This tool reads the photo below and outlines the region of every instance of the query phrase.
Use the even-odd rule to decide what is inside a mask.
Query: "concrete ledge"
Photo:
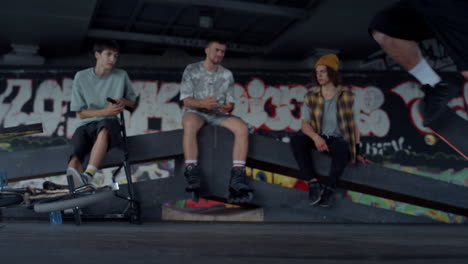
[[[428,207],[436,208],[440,210],[448,210],[458,214],[468,216],[468,188],[463,186],[453,184],[432,179],[371,164],[365,167],[361,165],[352,166],[348,166],[345,171],[340,180],[340,185],[345,188],[372,194],[406,202],[418,204]],[[284,171],[289,171],[297,176],[299,169],[288,144],[269,138],[261,136],[255,136],[250,140],[249,156],[249,160],[260,163],[258,165],[264,169],[269,169],[274,171],[278,167]],[[331,162],[329,157],[323,154],[317,152],[313,152],[317,173],[321,175],[328,175],[329,166]]]
[[[162,206],[162,220],[171,221],[230,221],[253,222],[264,222],[264,214],[262,208],[251,209],[235,208],[230,208],[222,212],[203,213],[199,213],[186,211],[182,209],[173,208],[168,206]]]
[[[4,152],[0,153],[0,167],[2,171],[6,171],[10,181],[15,181],[54,175],[64,174],[71,150],[68,144],[63,146],[52,147],[23,151],[19,151],[8,153]],[[183,155],[181,137],[182,139],[182,130],[176,130],[176,131],[156,133],[129,137],[128,140],[130,163],[136,163],[151,160],[161,159]],[[112,149],[106,156],[102,167],[109,167],[121,164],[123,158],[122,151],[118,149]]]
[[[347,167],[340,183],[344,188],[357,190],[387,198],[392,194],[401,201],[468,216],[468,188],[381,167],[376,165],[365,167]],[[411,216],[391,211],[353,203],[348,199],[340,199],[334,208],[324,209],[303,204],[307,199],[307,192],[252,180],[252,185],[255,190],[254,202],[264,208],[264,221],[287,221],[288,217],[293,221],[321,221],[342,222],[381,223],[426,223],[434,221],[427,218]],[[162,220],[161,205],[168,201],[191,198],[189,194],[185,193],[185,181],[183,174],[182,130],[158,133],[129,137],[130,160],[134,163],[171,157],[176,158],[175,177],[153,181],[136,183],[136,191],[141,202],[143,217]],[[202,192],[209,196],[226,197],[232,162],[232,148],[233,136],[227,129],[208,126],[203,128],[199,136],[199,162],[202,173]],[[64,173],[67,157],[68,145],[50,148],[9,153],[0,153],[0,168],[5,168],[11,181],[48,175]],[[261,168],[276,172],[276,168],[293,171],[297,175],[298,168],[291,151],[289,145],[266,137],[256,135],[250,137],[249,162],[263,164]],[[329,163],[328,157],[314,152],[317,160],[317,171],[321,174],[327,174]],[[122,157],[121,152],[114,150],[105,158],[104,167],[118,164]],[[89,208],[94,213],[100,213],[111,210],[117,201],[109,201],[106,205]]]

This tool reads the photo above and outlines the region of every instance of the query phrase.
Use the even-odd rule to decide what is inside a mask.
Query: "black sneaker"
[[[315,182],[310,182],[308,183],[309,191],[309,203],[310,205],[314,205],[318,203],[321,199],[322,191],[322,185],[317,181],[313,181]]]
[[[423,124],[425,127],[429,126],[441,116],[443,112],[447,110],[447,103],[459,93],[459,88],[455,85],[450,83],[444,82],[439,82],[433,88],[429,85],[425,85],[420,88],[424,91],[425,95],[423,100],[424,106],[421,107],[422,110],[421,113],[424,119]]]
[[[323,191],[319,204],[319,206],[324,207],[330,207],[334,204],[335,196],[335,189],[332,188],[328,186],[326,186]]]
[[[186,190],[188,192],[196,191],[200,189],[200,170],[198,166],[199,165],[186,165],[184,175],[187,181],[187,185]]]

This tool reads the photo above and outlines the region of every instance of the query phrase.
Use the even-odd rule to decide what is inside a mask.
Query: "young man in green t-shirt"
[[[93,49],[96,62],[95,66],[78,72],[75,76],[72,91],[70,110],[76,112],[79,119],[76,124],[77,128],[71,140],[73,150],[68,163],[67,175],[72,175],[74,183],[76,187],[91,183],[94,175],[98,169],[107,151],[113,147],[118,146],[122,143],[120,131],[120,126],[117,117],[125,108],[133,108],[135,104],[136,95],[133,90],[130,80],[127,74],[124,70],[113,68],[116,62],[119,54],[119,46],[115,41],[104,40],[96,42]],[[83,165],[84,157],[90,153],[88,166],[84,169]],[[117,102],[114,104],[107,102],[108,96]]]

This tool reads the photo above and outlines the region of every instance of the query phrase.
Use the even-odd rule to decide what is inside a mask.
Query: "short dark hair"
[[[217,43],[225,45],[227,44],[227,41],[225,39],[218,37],[215,37],[207,39],[205,47],[207,47],[211,44],[216,42]]]
[[[110,40],[104,39],[106,40],[100,40],[96,41],[93,47],[93,53],[96,52],[100,53],[106,49],[114,50],[118,52],[120,51],[120,47],[118,43],[114,40]]]
[[[340,72],[336,71],[330,67],[325,65],[327,70],[328,77],[332,82],[336,87],[342,83]],[[314,69],[312,73],[313,77],[313,79],[318,85],[316,69]]]

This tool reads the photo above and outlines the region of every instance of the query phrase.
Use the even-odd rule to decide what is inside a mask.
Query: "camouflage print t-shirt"
[[[217,70],[214,72],[208,72],[203,65],[203,61],[190,64],[185,68],[182,78],[180,90],[180,99],[181,101],[188,97],[200,100],[204,99],[210,96],[215,96],[216,99],[220,99],[220,105],[230,102],[234,102],[234,79],[231,71],[218,64]],[[206,113],[214,113],[218,112],[216,109],[211,111],[204,109],[197,109],[186,107],[185,110],[189,112],[196,112],[198,111]]]

